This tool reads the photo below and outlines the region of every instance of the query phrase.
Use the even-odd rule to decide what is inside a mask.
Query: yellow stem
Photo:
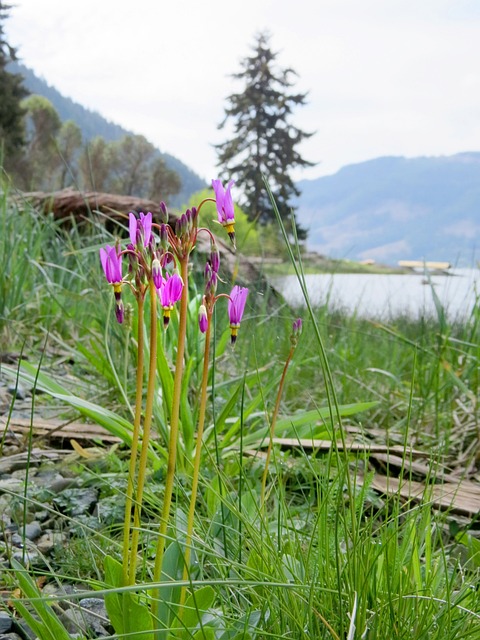
[[[127,487],[126,492],[123,544],[123,582],[127,586],[129,575],[129,563],[131,520],[131,515],[137,459],[139,437],[141,418],[143,387],[144,351],[144,300],[142,294],[137,299],[138,308],[137,349],[136,393],[135,404],[135,410]]]
[[[180,305],[180,310],[177,351],[172,404],[167,470],[164,499],[159,532],[154,570],[153,582],[160,582],[165,545],[174,485],[179,425],[179,418],[184,357],[188,306],[188,256],[183,256],[180,261],[181,276],[184,284]]]
[[[274,410],[270,424],[269,442],[265,462],[265,466],[262,478],[260,501],[260,510],[263,515],[265,502],[266,483],[268,474],[268,470],[273,444],[274,431],[278,414],[288,367],[293,356],[295,348],[296,347],[292,346],[287,357],[280,382],[275,405]]]
[[[187,525],[186,541],[184,557],[184,565],[182,581],[185,583],[188,577],[191,553],[191,549],[198,483],[200,469],[202,441],[205,421],[209,364],[210,346],[210,339],[212,319],[212,314],[209,309],[207,318],[208,318],[207,329],[205,335],[204,357],[200,399],[199,415],[197,431],[195,455],[192,482],[192,487]],[[181,590],[178,615],[180,620],[182,619],[183,607],[186,595],[186,585],[183,585]]]
[[[156,308],[157,294],[153,280],[149,282],[150,302],[150,353],[149,366],[145,412],[145,416],[138,474],[138,479],[134,515],[134,523],[132,535],[129,572],[129,584],[134,584],[135,580],[138,546],[140,530],[140,519],[148,456],[148,452],[153,409],[154,394],[155,389],[157,350],[157,313]]]

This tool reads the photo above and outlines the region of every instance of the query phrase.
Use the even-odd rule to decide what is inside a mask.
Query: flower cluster
[[[169,266],[173,264],[174,260],[168,249],[168,231],[165,225],[154,225],[152,218],[152,212],[140,213],[138,219],[132,211],[129,215],[129,233],[130,241],[127,245],[125,250],[121,251],[119,246],[100,249],[100,259],[107,281],[113,285],[116,304],[116,316],[119,323],[123,322],[124,314],[121,296],[123,287],[126,283],[133,291],[137,298],[143,298],[150,282],[153,282],[157,294],[163,310],[164,326],[168,325],[171,311],[182,295],[183,283],[182,279],[174,269],[169,270]],[[127,255],[129,266],[128,275],[124,277],[122,271],[122,255]],[[154,235],[153,230],[154,226],[158,228],[159,238]],[[163,202],[162,210],[167,210]]]
[[[143,299],[150,285],[154,285],[163,313],[164,328],[168,326],[172,310],[181,297],[185,284],[178,270],[180,265],[185,262],[195,246],[198,233],[202,231],[210,235],[210,253],[205,264],[205,290],[199,313],[199,328],[205,334],[209,325],[215,302],[221,297],[227,297],[232,343],[235,342],[245,308],[248,289],[235,286],[229,296],[225,294],[216,295],[219,277],[220,255],[215,239],[209,230],[198,227],[198,213],[203,203],[196,208],[189,209],[177,218],[174,225],[168,224],[168,213],[166,205],[162,202],[160,206],[163,221],[160,225],[153,221],[152,213],[129,214],[129,242],[122,251],[119,244],[114,247],[108,245],[100,250],[100,259],[107,282],[113,286],[116,317],[120,324],[124,319],[124,307],[122,299],[122,289],[126,285],[132,290],[137,299]],[[235,244],[234,220],[234,207],[231,191],[234,182],[230,181],[225,189],[220,179],[212,181],[219,221]],[[122,271],[122,259],[124,255],[128,262],[128,272],[125,276]]]

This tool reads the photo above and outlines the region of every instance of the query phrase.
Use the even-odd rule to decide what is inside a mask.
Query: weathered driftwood
[[[55,219],[67,218],[73,215],[78,220],[88,218],[92,213],[103,214],[108,218],[127,220],[129,212],[151,211],[154,216],[158,218],[160,214],[159,203],[151,200],[130,196],[126,196],[100,192],[81,192],[69,188],[50,193],[42,192],[26,192],[21,195],[22,200],[29,202],[38,210],[44,213],[52,213]]]

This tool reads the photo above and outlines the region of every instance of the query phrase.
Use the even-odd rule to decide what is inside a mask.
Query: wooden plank
[[[96,424],[89,424],[77,422],[71,422],[67,423],[56,420],[47,420],[35,417],[33,421],[33,433],[34,437],[44,437],[48,439],[72,439],[83,441],[100,440],[107,443],[120,443],[121,439],[112,435],[104,428]],[[9,423],[8,427],[11,432],[18,435],[24,435],[30,432],[31,424],[30,419],[12,418]],[[0,434],[5,429],[7,422],[6,417],[0,417]]]
[[[30,451],[25,451],[5,457],[0,459],[0,474],[5,474],[10,473],[14,470],[24,468],[28,465],[31,467],[40,465],[41,463],[49,461],[52,462],[56,462],[72,455],[72,450],[54,450],[34,448]]]
[[[435,507],[443,510],[447,509],[457,513],[472,517],[480,512],[480,485],[466,480],[457,483],[447,482],[439,484],[427,484],[410,480],[384,476],[379,474],[375,474],[370,486],[379,492],[389,495],[398,494],[406,500],[412,499],[417,502],[424,501],[429,502]],[[365,481],[363,477],[357,476],[357,482],[361,484]]]
[[[369,442],[365,443],[354,442],[347,439],[346,443],[346,450],[350,452],[384,453],[418,457],[425,457],[425,452],[404,447],[400,445],[383,445]],[[285,448],[292,448],[299,447],[303,449],[310,450],[315,449],[324,451],[328,451],[333,449],[344,450],[343,443],[337,440],[335,444],[330,440],[301,438],[274,438],[272,443]],[[269,441],[267,437],[266,439],[253,445],[253,447],[266,448]]]

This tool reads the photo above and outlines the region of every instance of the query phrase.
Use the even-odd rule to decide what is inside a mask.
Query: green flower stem
[[[265,466],[262,478],[260,501],[260,511],[263,515],[265,503],[266,481],[267,483],[268,470],[273,444],[274,433],[284,386],[287,371],[295,350],[295,346],[292,345],[286,360],[279,386],[275,405],[273,414],[271,419],[270,426],[269,442],[265,462]]]
[[[205,338],[204,356],[201,389],[198,425],[197,430],[196,444],[191,494],[187,526],[186,540],[184,558],[184,565],[182,581],[186,582],[188,578],[191,553],[191,549],[196,502],[200,469],[202,441],[205,421],[207,398],[208,375],[209,371],[210,341],[212,318],[212,313],[208,309],[207,314],[208,323]],[[186,585],[184,585],[181,591],[179,603],[179,618],[182,619],[183,607],[186,595]]]
[[[127,487],[126,492],[123,544],[123,581],[126,586],[129,580],[129,564],[130,544],[131,522],[131,515],[137,459],[142,407],[143,387],[144,353],[144,300],[142,295],[139,295],[137,300],[138,310],[137,347],[136,395],[135,402],[135,409],[131,450]]]
[[[180,259],[180,266],[181,276],[184,284],[180,304],[180,308],[176,364],[175,368],[170,430],[167,471],[163,507],[162,511],[154,570],[153,582],[159,582],[161,576],[167,529],[169,521],[175,476],[179,422],[179,418],[183,369],[187,321],[188,303],[188,255]]]
[[[152,279],[149,283],[150,303],[150,353],[146,400],[144,426],[138,473],[137,490],[135,498],[134,524],[133,528],[131,544],[129,573],[128,580],[129,584],[134,584],[135,580],[138,547],[140,528],[140,519],[148,456],[149,443],[153,409],[153,404],[155,388],[157,359],[157,293]]]

